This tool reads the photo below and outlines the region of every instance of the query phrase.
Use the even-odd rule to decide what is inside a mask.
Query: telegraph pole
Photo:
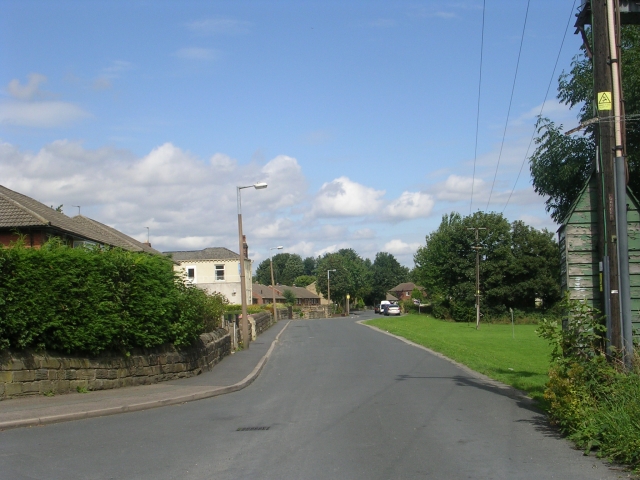
[[[466,230],[475,230],[475,247],[471,247],[476,251],[476,286],[475,290],[476,304],[476,329],[480,328],[479,327],[480,319],[480,287],[479,264],[479,251],[483,248],[478,245],[479,239],[479,230],[488,230],[484,227],[470,227]]]
[[[608,20],[606,0],[591,0],[592,18],[594,90],[594,104],[597,108],[597,115],[600,120],[596,129],[596,141],[598,146],[597,173],[601,202],[598,209],[602,227],[599,236],[599,249],[605,272],[610,274],[604,280],[603,295],[608,297],[604,302],[609,311],[604,311],[609,318],[610,331],[608,335],[612,346],[619,350],[622,348],[618,266],[616,202],[615,191],[614,160],[616,154],[623,147],[616,142],[616,132],[612,107],[614,101],[609,35],[616,37],[616,31],[609,32],[610,24]],[[617,63],[618,58],[613,57]]]

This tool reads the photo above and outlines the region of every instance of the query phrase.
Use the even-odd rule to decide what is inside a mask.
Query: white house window
[[[224,281],[224,265],[216,265],[215,268],[215,277],[216,281]]]

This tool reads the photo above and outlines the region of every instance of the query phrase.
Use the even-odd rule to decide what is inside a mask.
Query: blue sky
[[[538,228],[556,228],[544,210],[543,199],[533,192],[527,165],[514,188],[570,15],[571,22],[555,77],[568,68],[582,41],[573,32],[572,0],[531,1],[509,121],[502,144],[527,0],[486,0],[483,64],[474,199],[471,206],[483,0],[439,1],[60,1],[0,0],[0,183],[74,215],[80,204],[82,213],[146,241],[148,225],[153,246],[161,250],[187,250],[221,245],[237,251],[236,186],[267,181],[267,190],[242,190],[244,226],[253,260],[262,261],[276,244],[305,257],[347,247],[372,260],[378,251],[388,251],[410,267],[414,251],[438,225],[444,212],[503,211],[509,220],[521,219]],[[556,79],[544,113],[571,128],[577,115],[555,101]]]

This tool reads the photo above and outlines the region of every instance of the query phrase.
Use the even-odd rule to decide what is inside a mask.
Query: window
[[[188,281],[193,282],[191,283],[195,282],[195,267],[188,267],[187,270],[187,277]]]
[[[216,265],[215,268],[215,277],[216,281],[224,281],[224,265]]]

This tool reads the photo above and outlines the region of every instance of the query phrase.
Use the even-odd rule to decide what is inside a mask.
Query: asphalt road
[[[625,477],[596,458],[583,456],[546,424],[544,417],[528,403],[441,358],[392,337],[356,323],[356,319],[325,319],[291,322],[257,381],[242,391],[205,400],[165,408],[45,426],[0,432],[0,479],[63,479],[417,479],[605,479]]]

